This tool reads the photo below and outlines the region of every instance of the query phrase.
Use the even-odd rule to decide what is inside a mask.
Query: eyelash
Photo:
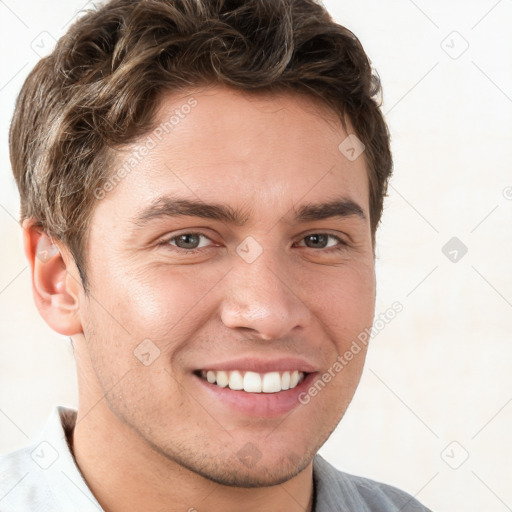
[[[173,251],[189,254],[194,255],[192,254],[202,253],[207,247],[192,249],[185,249],[171,245],[170,242],[177,239],[181,236],[186,235],[197,235],[212,240],[206,235],[199,232],[184,232],[169,238],[167,238],[158,243],[159,246],[164,246],[171,247]],[[318,249],[306,247],[315,251],[321,251],[325,253],[335,253],[344,250],[348,245],[345,241],[336,235],[320,232],[313,232],[303,236],[300,240],[301,241],[310,236],[317,235],[326,235],[337,240],[339,245],[325,249]]]

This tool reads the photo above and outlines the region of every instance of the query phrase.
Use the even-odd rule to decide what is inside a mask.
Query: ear
[[[83,289],[78,270],[68,249],[62,244],[58,245],[34,223],[33,219],[27,219],[22,223],[24,250],[31,268],[33,294],[36,306],[44,319],[51,328],[62,335],[71,336],[83,332],[79,314],[80,304],[80,293]]]

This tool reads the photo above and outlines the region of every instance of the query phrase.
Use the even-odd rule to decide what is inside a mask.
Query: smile
[[[249,371],[244,372],[239,370],[227,371],[202,370],[197,374],[203,379],[211,383],[223,388],[227,387],[232,390],[242,390],[248,393],[275,393],[286,390],[295,388],[299,383],[303,381],[306,375],[305,373],[297,370],[286,371],[282,372],[275,371],[264,373],[260,373]]]

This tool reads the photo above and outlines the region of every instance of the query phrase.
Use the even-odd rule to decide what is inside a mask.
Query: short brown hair
[[[359,40],[351,31],[335,22],[321,5],[313,0],[112,0],[96,10],[89,11],[76,21],[58,42],[52,54],[39,61],[26,80],[18,97],[9,134],[10,156],[21,199],[21,219],[33,218],[42,231],[66,244],[74,258],[86,289],[85,250],[89,220],[96,201],[94,192],[112,170],[112,149],[131,142],[151,129],[161,92],[182,91],[201,85],[220,84],[246,91],[298,91],[320,99],[338,115],[344,127],[347,115],[356,135],[364,144],[370,191],[370,217],[373,236],[380,220],[392,165],[388,129],[380,109],[381,85]]]

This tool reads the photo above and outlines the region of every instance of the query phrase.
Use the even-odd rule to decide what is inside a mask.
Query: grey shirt
[[[28,446],[0,457],[0,512],[103,512],[101,507],[88,487],[79,470],[68,444],[68,438],[74,427],[76,419],[76,410],[59,406],[53,410],[41,434]],[[347,474],[337,470],[317,453],[313,462],[313,472],[315,495],[315,512],[432,512],[409,495],[393,487],[367,479]]]

